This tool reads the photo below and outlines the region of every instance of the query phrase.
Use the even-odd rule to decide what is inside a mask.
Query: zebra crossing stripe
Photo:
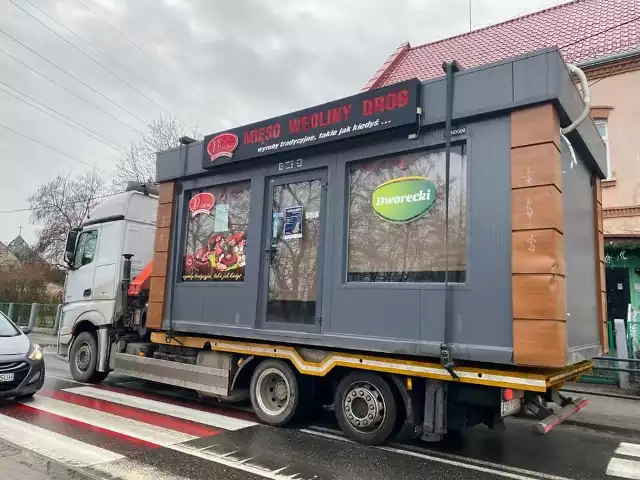
[[[171,416],[227,430],[233,431],[253,426],[258,423],[226,416],[220,414],[212,413],[149,399],[142,398],[113,391],[100,389],[93,387],[84,386],[70,388],[64,390],[72,393],[140,409]]]
[[[615,454],[620,455],[631,456],[640,458],[640,445],[625,442],[621,442],[618,448],[616,449]]]
[[[74,467],[84,467],[125,458],[121,455],[74,439],[27,423],[4,415],[0,415],[0,438],[15,444],[25,449],[33,451],[61,463]]]
[[[619,458],[612,458],[609,462],[606,472],[607,475],[636,480],[640,480],[640,462],[637,461]]]
[[[49,398],[37,396],[27,403],[28,407],[43,411],[63,417],[125,435],[160,446],[166,446],[191,440],[198,437],[122,417],[115,415]]]

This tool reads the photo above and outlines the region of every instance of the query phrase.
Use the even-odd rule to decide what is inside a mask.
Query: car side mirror
[[[76,243],[80,229],[73,229],[68,232],[65,247],[65,252],[64,257],[67,264],[70,265],[73,263],[75,254]]]
[[[21,330],[24,334],[28,334],[31,333],[31,328],[28,326],[23,326],[22,325]]]

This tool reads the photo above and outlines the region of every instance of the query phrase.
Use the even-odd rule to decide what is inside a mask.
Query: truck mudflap
[[[556,427],[587,406],[589,402],[588,399],[582,397],[572,398],[563,396],[557,390],[552,390],[547,393],[545,398],[538,396],[532,398],[526,406],[522,416],[531,417],[538,420],[534,425],[533,429],[535,434],[542,436],[546,435]],[[554,409],[549,406],[549,402],[556,404],[558,408]]]

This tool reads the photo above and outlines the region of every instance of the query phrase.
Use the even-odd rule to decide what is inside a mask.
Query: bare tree
[[[187,135],[195,139],[202,137],[197,129],[191,130],[174,118],[162,115],[148,124],[148,132],[136,142],[132,143],[122,157],[115,170],[114,175],[113,187],[115,191],[123,191],[128,181],[143,182],[154,182],[156,177],[156,153],[165,150],[178,147],[180,138]]]
[[[34,249],[37,255],[53,265],[62,266],[65,247],[66,234],[70,229],[80,226],[83,220],[92,208],[102,201],[107,192],[104,177],[95,170],[73,177],[69,174],[61,174],[49,182],[44,184],[28,198],[32,210],[31,219],[32,223],[41,225],[36,245]]]

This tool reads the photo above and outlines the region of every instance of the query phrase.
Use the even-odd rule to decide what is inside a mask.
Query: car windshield
[[[20,334],[20,332],[13,323],[9,319],[6,315],[0,312],[0,337],[12,337]]]

